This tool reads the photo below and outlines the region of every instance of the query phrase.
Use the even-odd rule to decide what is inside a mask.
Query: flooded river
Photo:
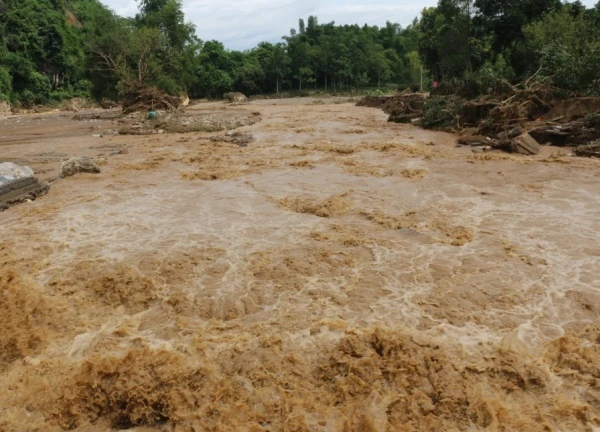
[[[61,114],[0,119],[0,128],[13,139],[0,147],[0,158],[30,164],[43,179],[56,176],[61,159],[77,154],[103,158],[101,175],[82,174],[54,182],[47,196],[0,213],[0,389],[0,431],[123,430],[150,431],[600,431],[600,162],[569,157],[566,150],[545,147],[539,156],[529,157],[500,153],[474,154],[468,148],[455,148],[455,136],[386,122],[386,115],[374,109],[308,99],[256,102],[226,109],[261,113],[262,122],[238,130],[255,138],[246,146],[206,139],[219,133],[92,137],[99,130],[115,127],[111,121],[76,122]],[[190,108],[190,112],[223,109],[224,103],[202,104]],[[126,154],[110,155],[113,148],[127,148]]]

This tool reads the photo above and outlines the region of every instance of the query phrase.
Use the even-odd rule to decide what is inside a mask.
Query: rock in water
[[[248,101],[247,97],[243,94],[238,92],[232,92],[224,94],[224,98],[228,100],[231,103],[243,103]]]
[[[29,167],[25,166],[21,166],[11,162],[0,163],[0,212],[15,204],[34,200],[38,197],[43,195],[48,191],[49,186],[41,183],[34,176],[33,170]]]
[[[100,169],[98,165],[93,160],[86,156],[79,157],[74,157],[62,163],[60,175],[63,178],[79,173],[100,173]]]
[[[34,177],[34,172],[30,167],[26,166],[21,166],[11,162],[7,162],[0,164],[0,184],[4,184],[17,179],[30,177]]]
[[[526,132],[521,135],[513,140],[512,147],[513,145],[513,150],[517,153],[528,155],[535,155],[539,153],[540,147],[539,143]]]

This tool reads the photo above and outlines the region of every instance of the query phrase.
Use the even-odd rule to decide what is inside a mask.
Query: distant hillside
[[[14,103],[30,104],[41,103],[73,96],[89,96],[90,84],[85,72],[85,42],[89,32],[94,30],[92,23],[103,17],[112,16],[112,12],[96,0],[0,0],[0,99],[9,100]]]

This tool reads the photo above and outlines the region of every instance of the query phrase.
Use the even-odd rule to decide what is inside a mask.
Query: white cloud
[[[99,0],[103,3],[109,7],[118,14],[122,16],[133,16],[137,11],[137,3],[133,0],[126,1],[120,0]]]
[[[338,24],[365,24],[383,26],[386,21],[397,22],[404,26],[410,24],[415,17],[419,16],[422,8],[437,5],[437,0],[416,1],[410,0],[377,0],[370,2],[362,0],[190,0],[183,0],[183,9],[187,19],[196,25],[198,36],[203,40],[217,39],[230,49],[250,49],[262,41],[278,42],[282,36],[288,35],[291,28],[297,28],[299,18],[306,18],[310,15],[316,15],[321,23],[334,21]],[[100,0],[120,15],[133,16],[138,9],[135,0]],[[582,2],[590,8],[597,0],[586,0]]]
[[[278,42],[282,36],[288,35],[291,28],[297,28],[299,18],[307,19],[308,15],[316,15],[321,23],[334,21],[338,24],[354,24],[385,25],[386,20],[407,25],[419,14],[423,7],[436,4],[438,0],[429,0],[425,2],[419,2],[408,0],[382,0],[375,2],[348,0],[343,2],[331,0],[206,0],[183,0],[183,9],[187,19],[196,25],[198,36],[203,40],[215,39],[223,42],[228,49],[250,49],[262,41]],[[134,16],[138,8],[135,0],[100,0],[121,16]]]
[[[184,5],[185,16],[196,25],[199,37],[204,40],[215,39],[222,41],[229,49],[246,49],[255,46],[258,42],[266,40],[274,41],[289,33],[289,29],[296,23],[299,16],[312,13],[318,4],[319,0],[285,0],[276,2],[269,0],[248,1],[240,0],[229,0],[220,2],[201,0],[185,0]]]

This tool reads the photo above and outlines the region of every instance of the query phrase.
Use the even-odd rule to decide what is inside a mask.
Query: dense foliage
[[[484,87],[491,86],[500,80],[515,82],[534,76],[566,89],[582,92],[600,93],[600,2],[593,8],[587,9],[578,1],[570,3],[557,0],[439,0],[438,7],[424,9],[418,28],[420,35],[419,50],[424,63],[434,79],[444,81],[461,81]]]
[[[200,55],[196,72],[198,79],[192,93],[196,96],[216,96],[230,89],[250,94],[265,92],[279,92],[282,88],[302,90],[309,88],[318,88],[335,91],[360,86],[378,86],[388,83],[404,86],[418,85],[420,66],[418,52],[418,34],[413,25],[404,30],[397,24],[387,23],[385,27],[349,25],[337,26],[333,23],[322,25],[318,23],[317,17],[310,16],[306,24],[301,18],[298,30],[292,29],[289,36],[283,37],[283,42],[275,44],[264,42],[254,49],[245,52],[227,51],[220,42],[212,41],[206,43]]]
[[[424,70],[426,88],[431,81],[473,83],[483,89],[501,81],[516,82],[532,75],[566,89],[598,94],[600,85],[600,2],[593,8],[586,8],[580,2],[567,3],[556,0],[439,0],[437,7],[423,9],[421,17],[405,28],[390,22],[384,26],[320,24],[314,15],[303,21],[278,43],[264,42],[249,51],[229,51],[218,41],[200,42],[193,25],[185,21],[181,0],[138,0],[139,12],[134,18],[120,18],[97,0],[0,0],[0,100],[9,100],[14,104],[30,105],[77,96],[118,98],[134,87],[154,85],[172,94],[188,93],[193,97],[219,97],[232,90],[248,94],[275,93],[285,90],[319,89],[333,91],[361,88],[419,88]]]
[[[187,91],[195,81],[194,71],[201,45],[195,34],[194,26],[186,22],[181,7],[181,0],[139,0],[139,14],[131,20],[119,17],[97,0],[0,0],[0,99],[9,99],[14,103],[28,105],[48,102],[74,96],[92,96],[98,99],[105,97],[115,98],[135,86],[155,85],[173,94]]]

